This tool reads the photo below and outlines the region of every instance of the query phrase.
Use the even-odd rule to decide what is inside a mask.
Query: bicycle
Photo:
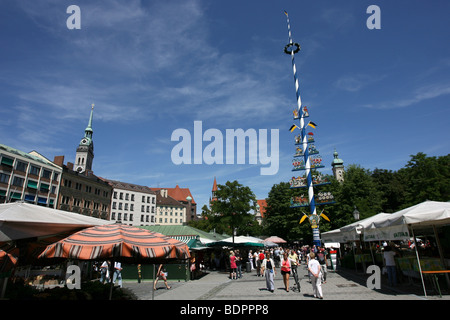
[[[297,265],[292,265],[291,268],[292,273],[294,278],[295,284],[297,286],[292,287],[292,291],[298,290],[296,291],[300,292],[301,290],[301,288],[300,283],[298,277],[297,269]]]

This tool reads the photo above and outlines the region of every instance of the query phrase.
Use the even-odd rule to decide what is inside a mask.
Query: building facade
[[[156,193],[147,187],[134,184],[111,180],[103,179],[112,187],[111,210],[110,220],[134,226],[144,226],[155,225],[156,221]]]
[[[186,206],[186,222],[193,220],[197,220],[198,218],[196,213],[196,209],[197,205],[189,189],[190,188],[180,188],[177,184],[175,188],[150,188],[154,191],[157,192],[162,189],[167,190],[167,194],[174,199],[182,204]]]
[[[54,163],[63,168],[62,177],[57,208],[65,211],[77,213],[105,220],[109,220],[112,188],[109,184],[93,174],[92,171],[87,171],[81,172],[74,170],[74,164],[69,162],[64,165],[64,156],[55,156]]]
[[[57,202],[62,173],[62,168],[56,165],[35,151],[28,153],[0,144],[0,203],[7,203],[17,201],[22,201],[55,208]]]
[[[184,204],[170,196],[167,189],[161,189],[156,192],[156,201],[157,205],[156,210],[157,210],[156,221],[157,225],[182,225],[186,224],[187,220],[186,216],[188,209],[188,205]]]

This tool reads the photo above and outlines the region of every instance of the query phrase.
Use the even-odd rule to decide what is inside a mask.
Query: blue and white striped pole
[[[285,48],[285,53],[290,54],[292,59],[292,66],[293,70],[298,110],[300,117],[299,117],[301,133],[302,143],[304,154],[305,172],[307,179],[308,196],[309,200],[310,214],[312,215],[316,215],[316,209],[314,197],[314,192],[312,180],[311,167],[309,156],[308,144],[307,139],[306,128],[304,118],[304,111],[302,107],[301,97],[299,90],[299,83],[297,75],[297,72],[294,55],[300,50],[300,45],[296,43],[293,43],[292,38],[289,18],[288,14],[285,10],[284,12],[287,18],[287,22],[289,38],[289,44]],[[319,245],[321,244],[319,231],[318,227],[313,229],[313,240],[314,244]],[[295,45],[296,49],[293,49]],[[288,50],[290,47],[290,51]]]

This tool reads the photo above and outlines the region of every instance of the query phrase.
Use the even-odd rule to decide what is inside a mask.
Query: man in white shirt
[[[320,263],[315,259],[315,255],[312,251],[310,254],[310,258],[308,264],[308,270],[310,273],[311,281],[313,289],[314,297],[321,299],[323,299],[323,297],[321,285],[321,268]]]
[[[122,289],[122,280],[121,269],[122,271],[121,263],[119,262],[115,262],[114,267],[113,282],[115,285],[116,280],[119,280],[119,285]]]
[[[394,256],[397,254],[392,249],[390,245],[384,247],[384,251],[383,254],[386,270],[388,275],[388,279],[389,285],[393,286],[397,286],[396,267]]]

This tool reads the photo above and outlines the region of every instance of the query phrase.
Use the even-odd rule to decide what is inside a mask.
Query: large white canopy
[[[114,223],[114,222],[78,214],[22,202],[13,202],[15,203],[0,204],[0,242],[36,237],[43,237],[88,227]]]
[[[446,224],[450,224],[450,202],[425,201],[419,204],[412,206],[389,215],[382,219],[371,224],[364,232],[365,240],[397,240],[410,238],[408,230],[409,225],[414,228],[419,228],[423,226],[429,226]]]
[[[345,242],[355,240],[360,240],[360,234],[362,233],[374,223],[383,219],[390,215],[386,213],[379,213],[379,214],[369,217],[365,219],[354,222],[339,229],[337,229],[327,232],[322,233],[322,240],[325,242]]]
[[[234,243],[263,243],[263,240],[255,237],[247,236],[235,236],[234,239]],[[228,242],[232,242],[233,240],[232,236],[227,238],[223,239],[220,241]]]
[[[416,228],[427,226],[446,224],[450,224],[450,202],[426,201],[391,214],[385,213],[380,213],[371,217],[353,223],[338,229],[322,233],[322,238],[323,242],[334,241],[344,242],[354,240],[359,240],[359,236],[362,232],[365,241],[390,240],[396,240],[409,239],[410,237],[408,226]]]

